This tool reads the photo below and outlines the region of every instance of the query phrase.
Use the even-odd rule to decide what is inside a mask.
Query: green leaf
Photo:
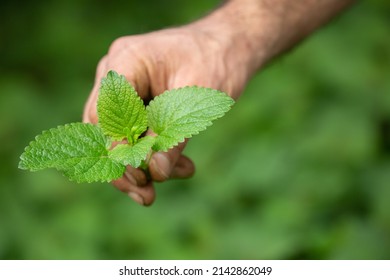
[[[36,137],[26,148],[20,159],[19,168],[34,171],[40,170],[46,168],[55,168],[61,171],[72,180],[79,182],[86,182],[101,181],[99,182],[111,181],[120,177],[124,174],[125,167],[119,163],[114,161],[108,157],[108,150],[111,146],[111,142],[104,135],[100,128],[91,124],[77,123],[72,123],[45,131]]]
[[[138,95],[134,88],[130,84],[123,75],[119,75],[113,71],[107,73],[107,77],[102,79],[97,104],[97,111],[99,124],[105,134],[110,136],[115,140],[123,140],[125,137],[130,143],[134,143],[137,139],[147,128],[147,121],[145,107],[142,100]]]
[[[212,89],[193,86],[194,87],[186,87],[167,91],[153,99],[147,107],[148,126],[158,135],[153,149],[157,151],[167,151],[167,150],[195,134],[197,134],[212,124],[212,121],[223,116],[231,107],[234,103],[234,100],[222,92]]]
[[[109,156],[111,159],[124,165],[130,165],[136,168],[140,166],[142,161],[146,158],[152,147],[155,141],[155,137],[149,136],[145,136],[139,140],[136,144],[132,146],[128,144],[121,144],[117,145],[114,149],[109,152]]]

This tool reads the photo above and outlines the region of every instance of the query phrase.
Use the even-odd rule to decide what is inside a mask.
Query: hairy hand
[[[168,89],[182,87],[188,85],[195,85],[219,89],[233,95],[241,90],[241,85],[228,77],[228,70],[224,60],[223,49],[218,41],[207,34],[193,28],[183,27],[182,28],[168,29],[141,35],[122,37],[113,42],[107,55],[101,59],[97,68],[95,84],[86,104],[83,118],[84,122],[97,123],[96,102],[101,78],[105,76],[109,70],[114,70],[125,76],[130,83],[134,86],[141,97],[146,102]],[[112,183],[120,190],[126,193],[137,202],[143,205],[151,205],[155,198],[155,193],[153,181],[161,182],[171,178],[186,178],[192,176],[194,172],[194,165],[190,159],[181,154],[186,144],[182,143],[165,153],[161,152],[153,154],[149,164],[150,180],[142,170],[128,166],[124,176]]]

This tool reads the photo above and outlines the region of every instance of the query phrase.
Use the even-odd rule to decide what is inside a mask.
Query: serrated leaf
[[[102,79],[97,104],[98,121],[100,126],[105,134],[112,137],[115,140],[122,140],[126,137],[130,143],[135,142],[138,137],[147,129],[147,120],[145,107],[142,100],[138,95],[134,88],[130,84],[123,75],[119,75],[113,71],[108,72],[107,77]]]
[[[148,125],[157,135],[155,144],[152,148],[157,151],[166,151],[177,144],[207,128],[207,126],[211,125],[212,121],[223,116],[231,107],[234,103],[234,100],[222,92],[212,89],[193,86],[194,87],[186,87],[167,91],[153,99],[147,107]]]
[[[112,144],[104,135],[100,128],[91,124],[77,123],[72,123],[45,131],[36,137],[26,148],[20,159],[19,168],[35,171],[47,168],[55,168],[61,171],[72,180],[79,182],[89,182],[98,181],[102,182],[109,181],[119,178],[124,173],[125,167],[119,163],[112,160],[108,157],[108,149]]]
[[[124,165],[130,165],[136,168],[140,166],[142,161],[146,158],[152,147],[155,141],[155,137],[149,136],[145,136],[138,141],[135,145],[123,144],[117,145],[114,149],[109,152],[109,157],[113,160],[118,162]]]

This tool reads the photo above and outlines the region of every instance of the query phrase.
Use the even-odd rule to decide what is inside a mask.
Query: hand
[[[182,87],[188,85],[195,85],[215,88],[231,94],[238,92],[241,86],[229,77],[221,46],[218,41],[207,34],[192,27],[181,27],[183,28],[168,29],[142,35],[123,37],[113,42],[107,55],[101,59],[97,68],[95,84],[86,104],[83,118],[84,122],[97,123],[96,105],[101,78],[105,76],[109,70],[114,70],[126,77],[129,82],[133,85],[141,97],[146,102],[168,89]],[[143,171],[128,166],[123,177],[113,182],[116,187],[142,205],[151,205],[155,198],[155,192],[152,181],[164,181],[171,178],[188,178],[194,174],[194,165],[190,159],[181,154],[186,144],[182,143],[165,153],[161,152],[154,153],[149,164],[149,171],[152,180],[148,180]]]
[[[85,122],[97,123],[96,102],[101,78],[110,70],[114,70],[126,77],[146,102],[165,90],[190,85],[195,85],[214,88],[225,92],[235,99],[237,99],[251,75],[277,55],[287,50],[353,2],[353,0],[328,0],[314,1],[308,0],[296,1],[293,6],[289,0],[279,0],[270,5],[267,0],[230,0],[205,18],[180,28],[168,29],[147,34],[120,38],[111,45],[108,53],[99,63],[94,87],[86,105],[83,118]],[[181,154],[185,142],[165,153],[155,153],[150,160],[149,171],[153,181],[162,181],[172,178],[185,178],[194,174],[194,166],[191,160]],[[124,177],[113,182],[116,187],[144,206],[152,204],[155,198],[155,192],[152,181],[147,180],[146,176],[141,170],[128,167]]]

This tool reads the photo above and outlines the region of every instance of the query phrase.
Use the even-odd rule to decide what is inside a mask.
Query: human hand
[[[147,102],[165,90],[190,85],[195,85],[214,88],[228,93],[232,98],[237,99],[249,78],[259,69],[276,56],[289,49],[354,1],[352,0],[329,0],[313,1],[307,0],[295,1],[293,6],[289,0],[273,1],[271,6],[267,0],[231,0],[204,18],[182,27],[163,30],[146,34],[119,38],[111,46],[107,55],[102,58],[97,68],[95,84],[84,110],[84,122],[97,123],[96,104],[101,79],[110,70],[114,70],[126,77],[136,89],[140,96]],[[194,166],[191,160],[181,154],[185,142],[165,153],[155,153],[150,160],[149,169],[151,182],[141,170],[128,167],[124,177],[113,182],[116,187],[144,206],[152,204],[155,198],[155,192],[152,181],[162,181],[172,178],[185,178],[194,174]]]
[[[101,59],[97,68],[95,84],[86,104],[83,118],[84,122],[97,123],[97,116],[96,105],[101,78],[105,77],[109,70],[114,70],[125,76],[135,88],[143,100],[147,102],[168,89],[182,87],[188,85],[195,85],[214,88],[224,91],[235,97],[243,86],[243,82],[238,82],[228,75],[229,71],[223,55],[224,51],[219,41],[209,35],[191,26],[164,30],[141,35],[122,37],[113,42],[107,55]],[[186,178],[192,176],[194,172],[194,165],[190,159],[181,154],[185,146],[185,141],[167,152],[155,152],[149,162],[150,179],[142,170],[128,166],[123,177],[113,182],[116,187],[142,205],[151,205],[155,198],[155,192],[153,181],[161,182],[171,178]]]

